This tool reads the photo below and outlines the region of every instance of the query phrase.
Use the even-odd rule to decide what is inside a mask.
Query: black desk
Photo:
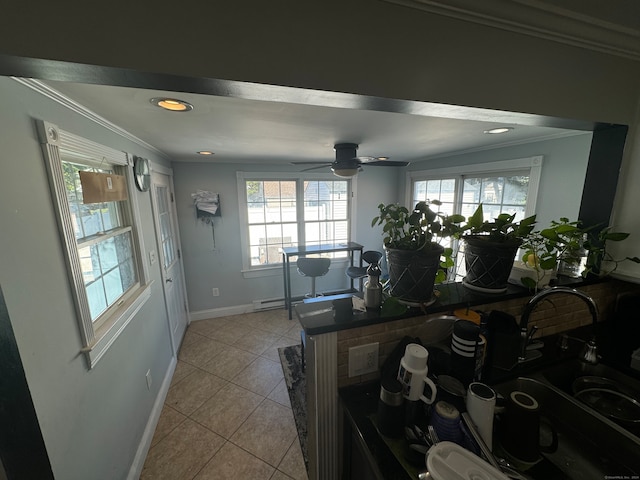
[[[350,265],[354,266],[354,252],[360,252],[359,265],[362,266],[362,254],[363,246],[354,242],[346,242],[348,243],[328,244],[314,245],[308,246],[286,247],[282,248],[283,264],[284,298],[285,302],[285,306],[288,310],[289,321],[292,319],[292,313],[291,306],[292,300],[290,278],[290,261],[291,257],[307,256],[307,255],[345,251],[349,253]],[[353,278],[350,282],[351,291],[353,289]]]

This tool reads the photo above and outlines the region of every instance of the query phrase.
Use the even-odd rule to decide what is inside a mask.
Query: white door
[[[174,351],[177,354],[179,348],[188,323],[188,312],[179,238],[177,227],[175,207],[174,202],[172,177],[157,171],[152,171],[153,197],[152,201],[154,208],[158,243],[159,255],[161,266],[165,300]]]

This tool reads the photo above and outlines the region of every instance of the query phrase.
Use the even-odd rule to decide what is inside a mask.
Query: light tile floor
[[[194,480],[214,479],[218,480],[251,478],[269,480],[307,480],[307,476],[277,349],[284,346],[299,344],[301,327],[296,320],[288,320],[286,311],[282,309],[192,322],[187,330],[179,353],[177,367],[141,475],[141,479]]]

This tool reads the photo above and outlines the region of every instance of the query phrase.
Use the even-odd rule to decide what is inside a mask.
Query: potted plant
[[[373,218],[371,226],[383,225],[383,242],[389,270],[389,294],[407,303],[425,304],[432,301],[434,283],[443,281],[446,277],[446,270],[453,266],[452,249],[443,247],[440,243],[443,239],[452,235],[458,228],[464,217],[460,215],[448,215],[432,210],[429,205],[441,205],[439,201],[421,201],[416,204],[412,211],[399,204],[378,205],[379,215]]]
[[[586,263],[586,267],[582,274],[585,277],[591,273],[600,277],[604,277],[614,273],[620,263],[627,260],[640,264],[640,260],[637,256],[631,257],[615,258],[607,249],[607,242],[612,241],[616,242],[625,240],[631,234],[622,232],[616,232],[612,231],[612,227],[607,227],[596,232],[591,232],[584,244],[585,249],[588,250],[588,254]]]
[[[558,274],[574,277],[580,276],[581,267],[587,254],[583,247],[588,229],[583,229],[577,221],[571,222],[567,217],[563,217],[558,221],[552,220],[550,226],[540,231],[534,231],[525,238],[520,248],[523,252],[521,259],[514,262],[511,278],[516,279],[526,287],[536,290],[547,285]]]
[[[526,237],[532,232],[535,222],[535,215],[525,218],[519,222],[515,222],[515,214],[501,213],[492,221],[484,220],[483,205],[480,204],[472,216],[467,219],[467,223],[457,232],[464,242],[464,248],[466,272],[463,283],[466,287],[486,293],[501,293],[506,291],[509,277],[517,252]]]
[[[636,257],[614,258],[607,249],[607,241],[624,241],[630,234],[622,232],[615,232],[609,227],[596,231],[595,226],[587,227],[582,227],[579,221],[570,221],[565,216],[558,221],[552,220],[549,227],[537,232],[532,232],[524,241],[522,245],[524,252],[521,263],[531,276],[522,275],[521,283],[527,287],[536,289],[545,285],[545,281],[551,277],[551,272],[557,270],[558,275],[562,275],[574,278],[585,277],[591,273],[601,277],[607,276],[615,271],[620,263],[627,260],[640,264],[640,259]]]
[[[545,237],[539,232],[532,232],[523,242],[520,248],[524,252],[519,259],[515,259],[509,279],[510,282],[527,287],[536,291],[540,288],[546,287],[556,276],[558,263],[558,254],[554,242]]]

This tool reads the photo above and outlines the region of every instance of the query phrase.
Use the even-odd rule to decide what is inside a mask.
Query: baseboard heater
[[[270,299],[261,299],[253,301],[253,311],[261,311],[274,309],[279,308],[284,308],[284,298],[272,298]]]

